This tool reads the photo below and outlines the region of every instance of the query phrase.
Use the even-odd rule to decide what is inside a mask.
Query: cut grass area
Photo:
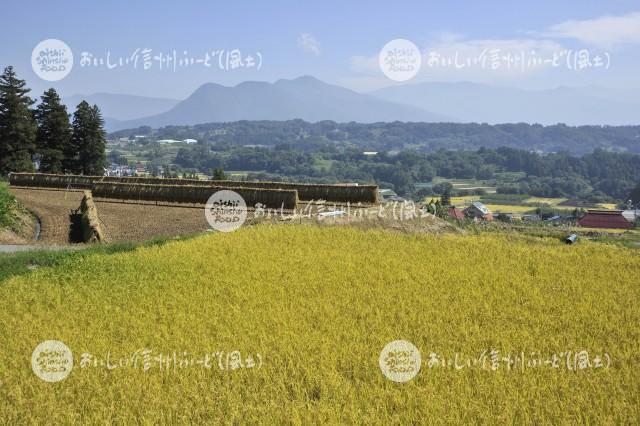
[[[640,350],[640,285],[637,279],[640,268],[636,251],[587,241],[569,247],[556,240],[494,235],[405,235],[331,227],[262,225],[123,253],[70,258],[54,266],[0,283],[0,383],[0,410],[4,423],[77,423],[156,424],[160,423],[303,424],[453,424],[476,423],[509,424],[630,424],[640,418],[640,370],[636,367]],[[262,368],[231,370],[199,366],[165,370],[128,367],[80,366],[83,352],[117,361],[146,348],[162,354],[195,354],[239,350],[243,356],[261,354]],[[592,363],[596,354],[610,354],[611,368],[568,371],[564,363],[557,369],[548,366],[508,370],[502,361],[498,370],[430,366],[431,352],[450,359],[476,357],[497,349],[500,357],[534,352],[546,358],[567,351],[588,351]],[[395,384],[382,376],[377,360],[384,345],[399,338],[413,342],[422,353],[422,371],[409,383]],[[32,373],[29,360],[35,346],[47,339],[60,339],[74,351],[74,370],[60,383],[44,383]]]
[[[163,237],[158,237],[143,243],[125,243],[86,245],[72,246],[68,249],[50,250],[45,249],[41,250],[23,251],[12,253],[0,253],[0,284],[10,277],[29,273],[37,269],[44,267],[48,267],[57,265],[65,261],[82,259],[94,255],[106,255],[123,252],[131,251],[137,248],[151,246],[162,245],[170,241],[185,240],[193,238],[193,235],[173,238]]]

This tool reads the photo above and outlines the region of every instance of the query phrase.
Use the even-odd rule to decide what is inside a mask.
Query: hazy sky
[[[372,90],[392,84],[377,67],[377,54],[388,41],[397,38],[410,39],[424,52],[422,70],[413,81],[472,81],[532,88],[596,85],[627,88],[640,86],[640,2],[617,0],[550,1],[546,0],[506,1],[310,1],[108,1],[83,1],[16,1],[3,4],[0,31],[0,66],[13,65],[38,96],[46,87],[55,87],[64,95],[106,92],[184,98],[202,83],[211,82],[230,85],[247,80],[273,81],[307,74],[360,91]],[[609,68],[593,67],[579,71],[569,70],[564,60],[557,66],[514,70],[425,66],[430,51],[463,62],[484,52],[499,52],[499,57],[535,52],[541,59],[550,59],[559,52],[587,49],[591,57],[608,55]],[[217,56],[209,61],[210,67],[200,64],[160,70],[156,59],[149,70],[128,66],[80,66],[81,51],[105,59],[110,52],[111,65],[146,48],[151,49],[151,57],[176,53],[187,58],[204,59],[206,52],[240,50],[243,56],[262,56],[262,67],[220,70]],[[74,68],[67,77],[57,82],[47,82],[38,78],[31,68],[31,52],[39,42],[50,38],[60,39],[69,45],[74,55]]]

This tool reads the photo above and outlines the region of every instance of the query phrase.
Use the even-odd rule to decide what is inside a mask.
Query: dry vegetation
[[[272,182],[207,181],[184,179],[173,179],[134,177],[116,177],[63,175],[28,173],[15,173],[10,176],[11,184],[18,186],[92,189],[95,184],[119,183],[123,184],[168,185],[211,187],[222,189],[232,189],[239,193],[239,188],[247,188],[265,190],[280,190],[297,191],[299,199],[304,201],[323,200],[334,202],[369,203],[375,203],[379,202],[377,185],[349,185],[311,184]]]
[[[269,208],[296,209],[298,200],[297,190],[259,189],[244,187],[234,187],[203,185],[204,186],[181,185],[140,184],[134,183],[95,183],[93,187],[93,193],[95,197],[127,200],[150,201],[184,203],[205,204],[215,192],[223,190],[231,190],[239,194],[245,201],[248,208],[261,204]]]
[[[91,191],[84,191],[84,195],[80,206],[83,240],[85,242],[98,242],[105,241],[105,237],[102,230],[102,226],[99,220],[96,208]]]

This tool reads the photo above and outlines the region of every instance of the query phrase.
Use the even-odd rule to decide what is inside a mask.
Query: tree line
[[[376,183],[383,187],[392,189],[401,195],[421,197],[440,194],[440,189],[428,185],[436,176],[452,179],[474,179],[480,181],[492,181],[500,193],[527,194],[545,197],[575,197],[596,202],[627,200],[630,193],[640,180],[640,155],[610,152],[599,149],[578,158],[567,153],[544,154],[504,147],[495,149],[483,148],[472,151],[440,150],[428,153],[411,150],[404,150],[396,153],[380,152],[375,155],[365,155],[362,150],[353,148],[327,147],[305,151],[283,144],[271,148],[259,147],[254,148],[200,144],[181,148],[178,152],[174,163],[184,170],[206,172],[214,168],[229,170],[255,171],[251,178],[268,179],[284,178],[303,181],[324,182],[356,181]]]
[[[283,121],[242,121],[227,123],[209,123],[190,126],[168,126],[158,129],[147,127],[117,131],[112,134],[114,138],[138,135],[147,135],[156,139],[182,139],[192,138],[207,144],[256,145],[274,146],[286,143],[299,150],[319,149],[325,146],[353,146],[365,151],[395,151],[415,149],[421,152],[434,152],[440,149],[455,150],[475,150],[482,146],[495,149],[505,147],[549,153],[554,152],[567,152],[573,155],[584,155],[599,148],[621,152],[640,153],[638,141],[640,134],[640,126],[569,126],[562,124],[545,126],[537,124],[517,123],[492,125],[484,123],[416,123],[394,122],[368,123],[337,123],[330,120],[312,123],[301,120]]]
[[[57,92],[52,88],[45,91],[41,98],[41,102],[34,108],[36,101],[29,97],[30,90],[26,86],[26,82],[18,78],[12,66],[7,66],[0,78],[0,176],[13,172],[33,172],[38,164],[38,171],[44,173],[66,173],[92,175],[103,175],[106,164],[104,121],[97,105],[91,106],[84,100],[77,106],[71,121],[66,108]]]

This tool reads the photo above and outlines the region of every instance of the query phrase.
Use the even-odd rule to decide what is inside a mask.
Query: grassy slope
[[[35,234],[35,218],[22,205],[18,203],[13,195],[8,190],[8,183],[0,180],[0,244],[10,244],[25,243],[32,239]]]
[[[99,254],[106,255],[130,251],[140,247],[160,245],[164,244],[170,241],[193,239],[193,235],[186,235],[179,237],[158,237],[142,243],[125,242],[106,245],[99,244],[93,245],[82,245],[70,246],[69,249],[53,250],[31,250],[22,252],[8,253],[0,253],[0,285],[5,280],[11,277],[29,273],[34,269],[42,267],[51,267],[66,262],[75,262],[82,258]]]
[[[0,283],[0,418],[7,422],[148,422],[217,421],[324,422],[406,423],[410,422],[565,423],[628,423],[640,417],[640,329],[639,259],[636,251],[587,242],[568,247],[551,240],[531,241],[521,237],[479,236],[412,236],[308,226],[257,226],[229,234],[219,234],[119,254],[70,258],[59,265]],[[262,354],[264,368],[229,372],[194,368],[172,373],[126,369],[75,369],[65,381],[54,384],[42,382],[31,373],[29,361],[34,346],[46,339],[60,339],[71,347],[77,360],[82,352],[123,357],[145,347],[168,353],[174,350],[195,353],[235,350]],[[428,353],[479,355],[482,350],[494,348],[513,352],[582,350],[610,353],[615,363],[609,371],[528,370],[524,372],[427,369]],[[423,353],[423,369],[413,381],[399,385],[384,379],[378,367],[378,355],[387,342],[400,338],[412,341]]]
[[[16,215],[16,211],[17,205],[15,199],[8,191],[7,183],[3,181],[0,181],[0,228],[10,228],[16,225],[17,219]]]

